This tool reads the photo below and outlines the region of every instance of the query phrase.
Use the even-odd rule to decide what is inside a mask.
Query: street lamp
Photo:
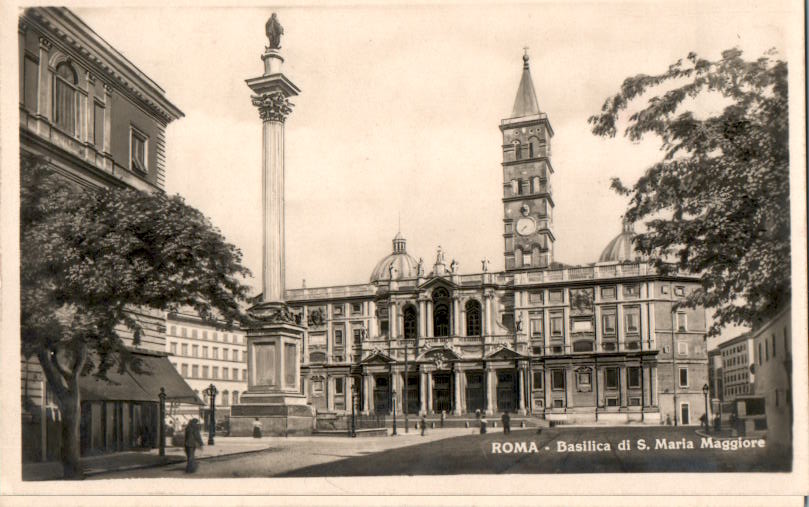
[[[165,456],[165,426],[166,406],[165,402],[167,396],[163,387],[161,387],[158,395],[160,403],[159,418],[159,456]]]
[[[357,391],[358,389],[356,383],[352,382],[352,404],[351,427],[351,432],[350,437],[356,437],[355,411],[357,400]]]
[[[218,391],[214,384],[210,384],[210,385],[204,392],[209,396],[210,400],[210,411],[208,445],[214,445],[215,426],[216,422],[215,415],[215,398],[218,393]]]
[[[395,436],[397,435],[396,414],[396,393],[395,389],[392,389],[392,393],[393,401],[392,399],[393,407],[393,424],[392,435],[390,436]]]
[[[704,395],[705,405],[705,429],[707,433],[709,430],[709,423],[708,400],[709,388],[708,384],[704,384],[702,390]]]

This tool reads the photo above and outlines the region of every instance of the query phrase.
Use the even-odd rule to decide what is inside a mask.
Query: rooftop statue
[[[278,20],[276,12],[272,14],[265,26],[266,34],[269,40],[269,49],[280,49],[280,41],[281,37],[284,33],[283,27]]]

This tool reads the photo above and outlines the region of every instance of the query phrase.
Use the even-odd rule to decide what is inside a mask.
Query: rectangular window
[[[676,286],[674,289],[674,294],[677,296],[684,296],[685,290],[683,286]]]
[[[623,284],[623,295],[626,297],[638,297],[640,288],[639,284]]]
[[[531,254],[523,254],[523,266],[531,266],[532,264],[532,258]]]
[[[222,359],[227,361],[229,358],[229,349],[225,348],[223,348],[222,351]]]
[[[532,337],[541,337],[542,333],[543,323],[542,318],[537,316],[530,319],[530,332]]]
[[[227,367],[223,367],[222,370],[222,376],[223,380],[228,380],[229,376],[229,368]]]
[[[181,336],[183,337],[187,337],[187,328],[183,327],[181,329]]]
[[[618,368],[611,367],[609,368],[605,368],[605,385],[606,389],[612,389],[610,390],[618,389],[619,382],[618,377]]]
[[[246,369],[242,369],[242,380],[245,381],[247,380],[247,371]]]
[[[549,292],[549,303],[563,303],[564,298],[563,297],[563,289],[551,289]]]
[[[661,290],[661,294],[669,294],[669,286],[664,284],[660,286]]]
[[[606,403],[607,407],[617,407],[619,406],[618,399],[617,397],[610,397],[606,398]]]
[[[208,338],[208,334],[207,330],[203,330],[202,335],[203,340],[207,340]]]
[[[776,356],[776,338],[775,334],[772,334],[771,338],[772,352],[772,356],[775,360]]]
[[[197,345],[193,345],[192,348],[192,356],[195,357],[199,357],[199,348]]]
[[[170,344],[170,348],[171,354],[176,355],[177,353],[177,343],[173,342]]]
[[[147,158],[147,153],[148,137],[134,127],[131,127],[130,144],[130,170],[137,171],[144,173],[148,173]]]
[[[612,336],[616,335],[616,318],[615,311],[613,308],[608,314],[606,310],[602,317],[602,329],[603,335],[608,336]]]
[[[335,329],[334,332],[334,344],[342,346],[343,344],[343,329]]]
[[[534,371],[533,374],[533,389],[535,390],[539,390],[543,389],[543,372],[541,371]]]
[[[344,305],[342,304],[334,304],[332,310],[333,308],[333,315],[335,318],[338,317],[342,317],[344,314]]]
[[[214,359],[218,359],[219,353],[219,348],[217,347],[213,347],[212,350],[212,358]]]
[[[639,307],[626,307],[625,310],[625,329],[627,334],[639,334]]]
[[[564,370],[551,370],[552,388],[554,390],[563,390],[565,385],[564,376]]]
[[[336,378],[335,379],[335,394],[338,395],[344,395],[344,378],[340,377]]]
[[[197,365],[192,365],[192,369],[191,370],[192,372],[191,377],[194,378],[199,378],[199,366]]]
[[[564,401],[561,399],[554,399],[553,402],[553,408],[563,408],[564,406]]]
[[[577,385],[577,390],[581,392],[591,392],[591,371],[580,371],[576,373]]]
[[[176,326],[170,326],[170,333],[172,336],[176,336]]]
[[[219,367],[215,366],[213,366],[212,369],[212,378],[214,379],[218,379],[219,373]]]
[[[540,290],[535,290],[533,291],[529,291],[528,294],[528,299],[529,303],[542,303],[543,301],[543,292]]]
[[[362,329],[360,328],[357,328],[353,329],[353,338],[355,346],[361,343],[362,335]]]
[[[188,356],[188,345],[186,344],[182,344],[181,347],[181,355],[186,356]]]
[[[616,290],[615,286],[604,286],[606,287],[601,287],[601,298],[604,299],[615,299],[616,295]]]
[[[677,330],[680,331],[686,331],[687,329],[687,317],[686,313],[682,312],[678,312],[676,318],[677,326]]]
[[[186,378],[188,377],[188,365],[186,364],[181,364],[181,375]]]
[[[640,406],[641,404],[641,399],[638,397],[632,397],[630,398],[629,399],[629,406]]]
[[[688,343],[684,342],[678,342],[677,350],[679,355],[688,355]]]
[[[356,303],[351,303],[351,311],[352,315],[358,315],[362,314],[362,303],[354,302]]]
[[[686,367],[680,367],[679,370],[679,387],[688,387],[688,368]]]
[[[627,377],[628,387],[633,388],[641,388],[641,371],[640,367],[627,367]]]
[[[204,358],[208,358],[209,350],[207,346],[203,346],[202,349],[202,357]]]
[[[192,329],[191,332],[191,337],[195,339],[198,337],[198,334],[196,329]]]
[[[550,320],[551,328],[551,335],[554,337],[561,337],[563,334],[563,320],[562,316],[551,316]]]
[[[209,367],[206,365],[205,364],[202,368],[202,377],[204,378],[208,378],[209,371]]]
[[[213,339],[214,341],[218,341],[219,340],[219,336],[217,332],[214,332],[213,335]]]
[[[768,340],[765,336],[764,341],[765,361],[769,361],[770,358]]]
[[[97,102],[94,103],[93,118],[93,141],[95,146],[99,149],[103,149],[104,141],[104,123],[105,109],[104,105]]]

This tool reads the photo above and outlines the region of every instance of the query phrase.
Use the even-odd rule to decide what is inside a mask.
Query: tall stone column
[[[493,415],[495,410],[496,380],[495,370],[487,365],[486,370],[486,387],[485,391],[486,397],[486,415]]]
[[[526,369],[524,364],[520,364],[517,373],[519,390],[518,388],[519,402],[518,406],[520,415],[526,415],[525,402],[525,377]]]
[[[456,366],[453,372],[453,415],[461,415],[462,411],[461,388],[461,373],[460,369]]]
[[[428,394],[427,391],[427,375],[423,366],[420,370],[420,415],[426,415],[428,406],[427,401]]]
[[[241,397],[241,403],[231,407],[231,427],[235,435],[249,435],[255,418],[259,418],[268,434],[311,433],[314,426],[314,413],[301,389],[300,359],[305,328],[297,324],[284,301],[284,170],[284,124],[293,107],[288,98],[298,95],[300,91],[281,71],[280,36],[283,31],[274,13],[265,26],[270,44],[261,56],[264,64],[264,75],[245,81],[252,92],[252,104],[257,107],[262,124],[262,289],[262,300],[248,310],[253,322],[246,327],[248,362],[248,389]]]

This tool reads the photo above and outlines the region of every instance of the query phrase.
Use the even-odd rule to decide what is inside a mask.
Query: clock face
[[[516,229],[517,233],[523,236],[528,235],[534,232],[536,228],[536,223],[530,218],[522,218],[517,221],[516,225]]]

